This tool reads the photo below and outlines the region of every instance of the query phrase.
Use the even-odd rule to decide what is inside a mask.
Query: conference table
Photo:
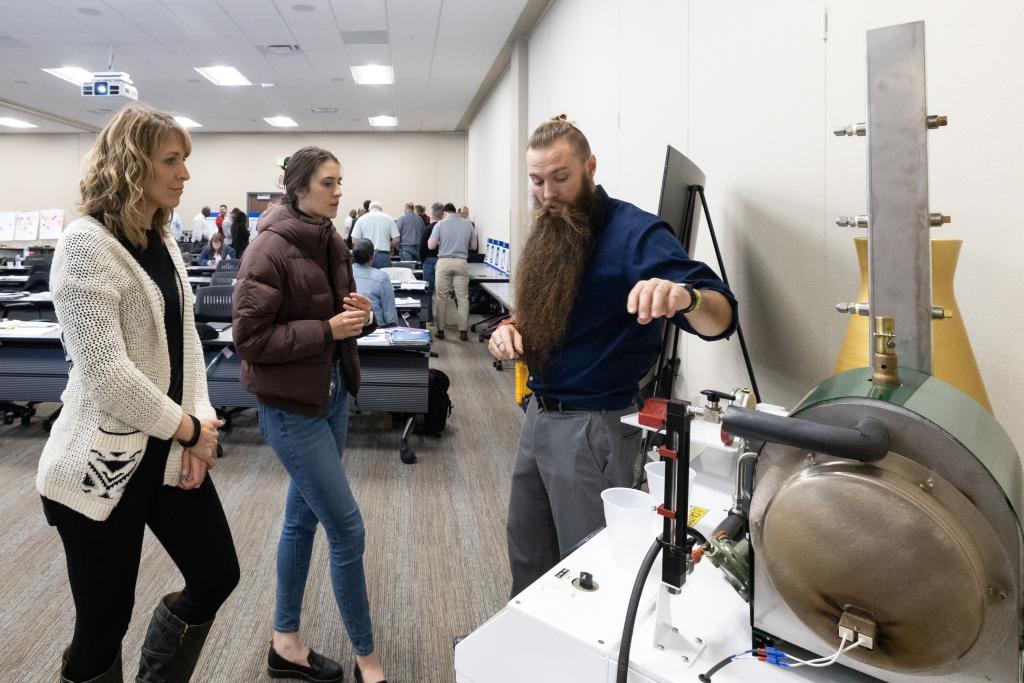
[[[68,365],[61,339],[61,329],[59,323],[36,321],[0,321],[0,407],[6,422],[12,421],[16,411],[27,425],[37,403],[58,402],[67,383]],[[405,420],[398,453],[404,462],[410,463],[416,460],[408,439],[416,418],[427,414],[430,342],[384,347],[373,340],[360,337],[358,344],[362,379],[360,391],[350,399],[350,413],[357,414],[379,412],[401,415]],[[240,385],[241,360],[234,351],[230,323],[211,323],[218,336],[203,342],[209,396],[212,404],[226,417],[240,409],[257,407],[257,399]]]

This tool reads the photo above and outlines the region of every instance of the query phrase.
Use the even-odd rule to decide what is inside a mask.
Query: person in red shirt
[[[227,215],[227,207],[224,203],[219,206],[219,212],[217,217],[215,221],[216,226],[221,237],[224,238],[225,234],[223,228],[223,223]]]

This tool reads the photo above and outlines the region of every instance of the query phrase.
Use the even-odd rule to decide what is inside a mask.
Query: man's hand
[[[494,358],[498,360],[516,360],[523,354],[522,338],[516,329],[513,324],[505,324],[500,326],[493,332],[489,342],[488,349]]]
[[[663,279],[640,280],[632,289],[627,299],[627,311],[631,314],[636,314],[638,322],[644,326],[656,318],[671,317],[679,311],[688,307],[692,301],[689,293],[682,285]]]
[[[205,462],[194,454],[191,449],[184,449],[182,453],[182,459],[181,478],[178,486],[184,490],[193,490],[200,487],[205,477],[208,468]]]
[[[372,307],[372,303],[370,299],[359,293],[354,292],[343,299],[343,311],[362,311],[364,315],[364,326],[370,322],[370,314]]]

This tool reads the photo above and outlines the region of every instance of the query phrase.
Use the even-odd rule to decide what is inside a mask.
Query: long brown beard
[[[525,246],[516,271],[515,292],[516,306],[515,315],[517,328],[523,339],[523,358],[533,371],[540,371],[547,365],[552,351],[563,338],[571,309],[575,300],[581,276],[593,245],[593,236],[589,216],[594,194],[592,186],[584,189],[584,194],[573,206],[553,215],[536,209],[532,217],[532,232]]]

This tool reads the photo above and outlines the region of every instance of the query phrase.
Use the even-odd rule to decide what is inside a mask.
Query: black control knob
[[[701,390],[701,394],[705,396],[710,402],[715,403],[721,400],[735,400],[735,395],[733,394],[710,389]]]
[[[579,582],[581,589],[589,591],[594,590],[594,585],[593,574],[586,572],[581,572],[579,576]]]

